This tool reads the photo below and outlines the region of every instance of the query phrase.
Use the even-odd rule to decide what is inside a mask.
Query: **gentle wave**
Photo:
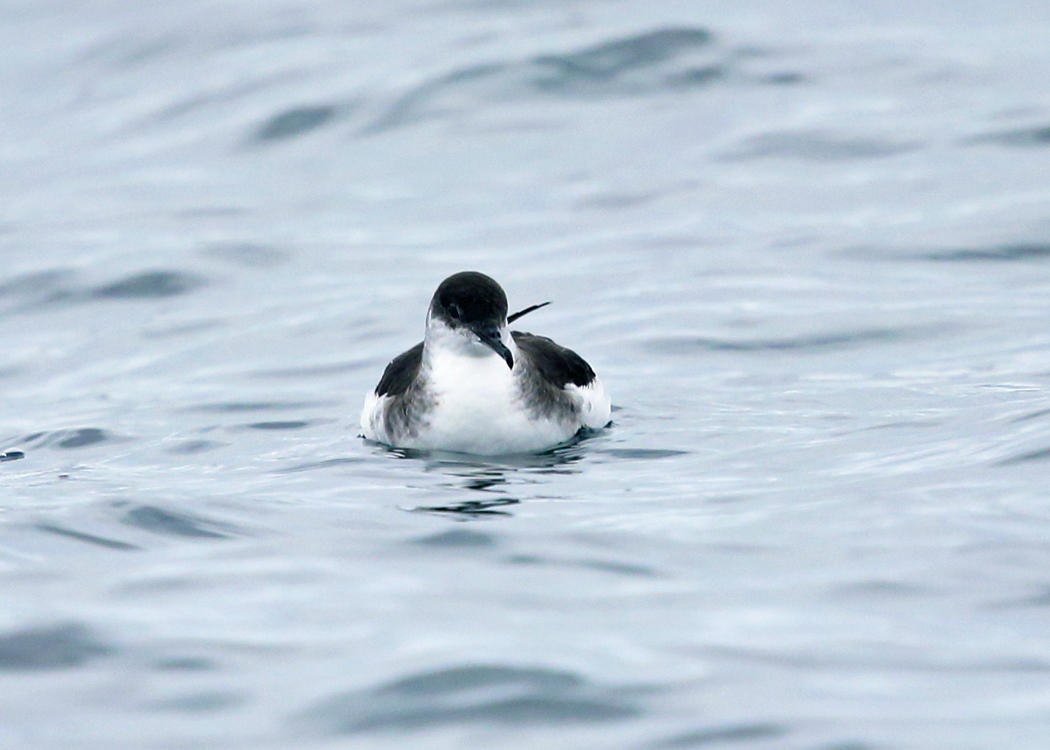
[[[643,713],[630,690],[593,684],[575,672],[537,667],[521,667],[497,664],[449,666],[435,671],[414,673],[366,691],[351,691],[324,700],[303,714],[298,721],[327,734],[352,734],[380,730],[407,730],[439,727],[443,725],[486,724],[540,725],[605,722],[636,717]]]

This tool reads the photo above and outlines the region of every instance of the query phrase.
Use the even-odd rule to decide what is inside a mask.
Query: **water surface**
[[[1023,3],[959,3],[935,10],[904,3],[535,3],[500,2],[75,4],[47,0],[9,5],[3,28],[0,128],[0,454],[0,747],[49,748],[551,747],[556,748],[1043,748],[1050,728],[1050,518],[1046,496],[1050,465],[1050,219],[1049,10]],[[446,274],[477,268],[502,281],[514,309],[552,299],[521,325],[580,351],[601,374],[617,406],[611,430],[542,456],[486,460],[385,450],[357,438],[359,405],[391,357],[419,340],[429,294]]]

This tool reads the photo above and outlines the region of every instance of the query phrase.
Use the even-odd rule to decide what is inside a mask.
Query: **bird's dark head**
[[[438,287],[431,301],[428,319],[430,325],[440,324],[455,333],[481,343],[499,355],[513,369],[513,356],[503,339],[507,324],[508,303],[504,291],[495,280],[481,273],[469,271],[457,273],[445,279]]]

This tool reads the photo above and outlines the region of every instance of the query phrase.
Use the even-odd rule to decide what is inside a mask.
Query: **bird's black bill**
[[[494,327],[480,328],[474,330],[480,340],[496,352],[507,364],[509,368],[513,369],[514,360],[511,352],[503,343],[500,338],[500,334],[498,329]]]
[[[511,323],[529,313],[551,304],[549,300],[548,302],[533,305],[522,310],[514,313],[508,316],[507,319],[508,324]]]

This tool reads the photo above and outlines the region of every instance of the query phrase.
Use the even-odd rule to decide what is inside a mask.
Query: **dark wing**
[[[518,347],[528,358],[542,379],[559,388],[563,388],[570,383],[579,386],[587,385],[595,379],[595,373],[585,360],[573,351],[557,344],[549,338],[513,330],[512,336]]]
[[[420,343],[394,358],[387,366],[375,390],[376,395],[381,396],[386,395],[395,396],[405,393],[415,379],[420,369],[423,347],[423,342]]]

